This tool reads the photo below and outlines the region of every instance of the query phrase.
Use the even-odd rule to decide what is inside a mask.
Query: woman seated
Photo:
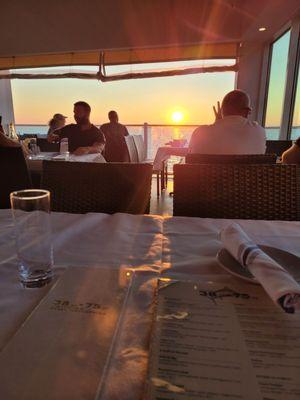
[[[300,136],[293,145],[287,150],[282,154],[282,163],[287,164],[299,164],[300,166]]]
[[[29,151],[26,147],[22,145],[16,140],[11,139],[6,136],[2,126],[0,124],[0,147],[22,147],[23,153],[24,151],[24,155],[26,155],[30,152]]]
[[[56,130],[60,129],[65,126],[67,117],[57,112],[49,122],[48,125],[49,127],[47,135],[49,135],[53,133]]]
[[[3,128],[0,124],[0,146],[3,147],[18,147],[21,145],[18,142],[7,137],[4,132]]]

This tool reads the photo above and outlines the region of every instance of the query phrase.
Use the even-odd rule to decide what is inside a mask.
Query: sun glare
[[[173,122],[176,123],[180,123],[183,119],[184,116],[182,112],[180,111],[174,111],[171,116]]]

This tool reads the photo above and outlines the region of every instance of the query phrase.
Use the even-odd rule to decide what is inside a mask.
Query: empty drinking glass
[[[53,255],[53,251],[51,234],[50,211],[50,192],[45,190],[30,189],[21,191],[11,192],[10,197],[15,229],[16,245],[20,278],[25,287],[38,287],[42,286],[50,281],[52,277]]]

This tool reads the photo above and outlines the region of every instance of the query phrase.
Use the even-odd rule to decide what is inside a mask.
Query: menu
[[[221,400],[236,399],[295,400],[300,398],[300,314],[286,314],[272,302],[260,286],[233,280],[226,283],[216,282],[193,282],[177,281],[165,279],[159,281],[158,289],[156,318],[154,323],[146,398],[150,400],[173,399],[189,400],[202,399]]]
[[[48,294],[32,313],[0,354],[0,399],[45,400],[63,399],[68,400],[95,399],[100,392],[105,378],[111,352],[118,333],[118,328],[122,320],[131,282],[132,273],[123,269],[117,270],[94,268],[69,268],[58,281]]]

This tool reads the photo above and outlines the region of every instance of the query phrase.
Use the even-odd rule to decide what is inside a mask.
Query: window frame
[[[300,15],[298,17],[284,25],[273,37],[271,42],[270,42],[265,46],[262,64],[261,75],[260,104],[259,102],[258,121],[265,127],[266,115],[269,93],[270,74],[272,61],[273,49],[273,44],[285,34],[290,29],[290,39],[288,53],[286,80],[280,129],[279,140],[286,140],[290,138],[291,134],[294,112],[298,75],[300,71]]]
[[[295,34],[297,37],[297,49],[295,49],[296,53],[295,56],[294,75],[293,90],[291,102],[291,106],[289,122],[288,138],[290,139],[292,134],[293,122],[295,110],[295,107],[297,91],[298,89],[300,92],[300,78],[298,83],[298,80],[300,72],[300,16],[297,21],[296,23],[295,21]],[[299,88],[298,86],[299,83]]]
[[[284,140],[291,138],[291,132],[293,120],[295,102],[297,86],[298,70],[299,49],[300,43],[300,19],[298,19],[293,22],[291,29],[290,44],[289,48],[288,65],[286,82],[285,95],[283,109],[283,116],[281,124],[280,135],[280,139]]]
[[[271,72],[273,52],[273,45],[290,30],[290,40],[289,44],[287,65],[286,78],[286,83],[283,95],[282,117],[279,128],[280,130],[278,141],[281,137],[282,122],[284,118],[285,109],[286,91],[287,82],[288,78],[289,60],[291,41],[292,27],[291,23],[288,23],[273,36],[272,41],[267,44],[264,51],[264,56],[262,74],[263,85],[264,89],[264,93],[260,93],[262,101],[261,108],[261,124],[265,127],[266,120],[267,108],[269,97],[270,78]]]

